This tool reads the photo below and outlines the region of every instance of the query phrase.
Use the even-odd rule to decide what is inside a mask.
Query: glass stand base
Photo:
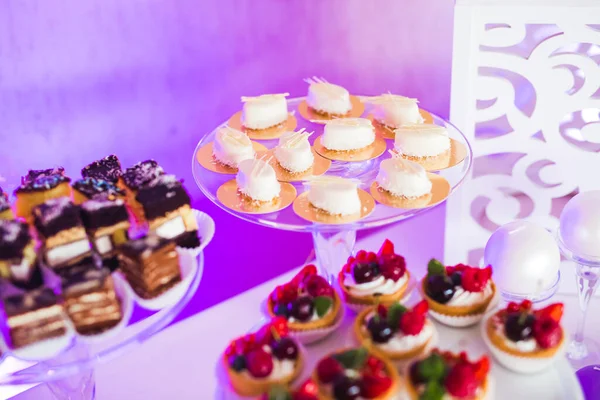
[[[587,337],[581,342],[572,341],[567,348],[567,358],[575,370],[579,369],[589,365],[600,364],[600,345],[592,339]]]
[[[336,232],[321,232],[317,231],[313,232],[314,247],[316,256],[322,275],[326,277],[331,284],[336,280],[337,275],[341,268],[347,261],[348,257],[352,254],[356,239],[356,230],[343,230]]]
[[[95,395],[96,389],[93,369],[80,374],[74,375],[64,379],[50,382],[49,381],[46,385],[56,400],[91,400],[95,399]]]

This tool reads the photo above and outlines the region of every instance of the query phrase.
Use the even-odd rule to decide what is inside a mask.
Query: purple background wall
[[[0,5],[0,174],[7,180],[0,185],[12,189],[26,169],[62,165],[75,177],[83,164],[110,153],[117,153],[125,165],[147,158],[156,158],[167,170],[184,178],[198,208],[210,213],[217,222],[217,237],[206,253],[207,270],[198,295],[185,314],[189,315],[302,263],[313,245],[308,235],[280,232],[243,223],[212,206],[194,185],[190,170],[191,154],[199,137],[240,109],[239,96],[286,91],[298,97],[307,91],[302,79],[317,74],[360,94],[378,94],[387,90],[419,98],[423,107],[447,117],[449,101],[453,2],[436,0],[324,1],[288,0],[128,0],[5,0]],[[437,209],[434,218],[443,217],[444,209]]]

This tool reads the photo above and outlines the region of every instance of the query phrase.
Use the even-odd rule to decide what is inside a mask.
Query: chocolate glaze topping
[[[70,229],[74,227],[82,226],[79,207],[72,203],[68,197],[59,197],[61,198],[51,199],[33,209],[34,224],[38,232],[46,238],[50,237],[64,230]]]
[[[56,174],[54,175],[42,175],[35,178],[31,180],[25,181],[15,191],[15,193],[25,192],[44,191],[50,190],[65,182],[70,182],[70,178],[63,175]]]
[[[84,167],[81,171],[81,175],[85,178],[89,177],[92,178],[101,179],[112,183],[116,183],[122,174],[121,164],[116,155],[110,155],[98,160],[97,160]]]
[[[77,293],[94,291],[103,287],[106,278],[110,275],[110,271],[106,268],[98,268],[93,261],[90,259],[84,263],[80,263],[74,266],[63,269],[60,273],[63,293],[67,295]]]
[[[56,167],[54,168],[38,170],[29,170],[27,175],[23,176],[21,179],[21,185],[32,182],[38,178],[56,175],[61,176],[65,176],[65,172],[63,167]]]
[[[47,287],[42,287],[38,289],[5,297],[4,302],[5,311],[8,317],[19,315],[57,304],[57,297],[53,290]]]
[[[91,177],[87,177],[76,181],[72,184],[73,188],[88,198],[92,199],[100,195],[101,196],[115,197],[116,196],[124,196],[125,192],[121,189],[117,187],[114,183],[104,180]]]
[[[191,200],[181,182],[171,175],[162,175],[143,188],[141,188],[136,196],[136,200],[143,206],[145,218],[150,220],[156,218],[163,217],[169,212],[173,211],[184,205],[189,205]]]
[[[0,220],[0,259],[4,260],[13,259],[21,259],[23,255],[23,251],[28,244],[33,240],[30,234],[28,225],[24,222],[13,220]]]
[[[133,258],[145,257],[158,250],[166,246],[176,244],[171,240],[159,237],[155,235],[149,235],[137,239],[131,240],[121,246],[121,250],[124,255]],[[149,254],[142,254],[148,250]]]
[[[164,174],[164,169],[154,160],[145,160],[147,161],[140,162],[131,167],[126,169],[122,176],[125,185],[131,189],[136,190],[150,183],[158,177]]]
[[[124,201],[120,199],[115,200],[111,200],[104,198],[100,198],[90,200],[81,205],[81,216],[84,226],[89,230],[95,230],[104,227],[112,226],[125,221],[128,221],[129,217]]]

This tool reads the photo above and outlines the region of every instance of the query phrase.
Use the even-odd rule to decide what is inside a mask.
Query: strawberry
[[[463,288],[467,291],[474,292],[479,292],[483,290],[491,277],[491,268],[489,266],[483,269],[478,268],[468,267],[463,271],[462,280],[462,284]]]
[[[417,313],[422,315],[426,315],[429,309],[428,303],[426,300],[422,300],[422,301],[418,303],[413,307],[413,311]]]
[[[321,360],[317,365],[316,370],[318,378],[320,382],[325,384],[333,382],[337,376],[343,374],[344,370],[342,366],[338,361],[331,357],[328,357]]]
[[[270,296],[270,297],[274,304],[281,303],[287,303],[291,302],[297,298],[298,292],[298,286],[292,283],[288,283],[283,285],[277,286],[273,291]]]
[[[509,312],[519,312],[520,310],[519,306],[518,304],[514,302],[510,302],[507,307],[506,310]]]
[[[474,369],[472,365],[464,362],[460,362],[451,368],[444,382],[446,389],[452,396],[463,398],[475,396],[479,384],[476,377]]]
[[[292,400],[318,400],[318,390],[317,386],[313,380],[309,378],[294,392],[292,396]]]
[[[425,322],[425,315],[419,313],[414,310],[403,312],[401,317],[399,326],[403,333],[407,335],[416,335],[420,333],[424,326]]]
[[[378,253],[379,256],[383,255],[387,255],[394,254],[394,244],[388,239],[386,239],[382,245]]]
[[[304,281],[306,277],[311,275],[315,275],[317,274],[317,270],[316,266],[312,265],[307,265],[301,269],[291,281],[292,284],[297,287],[298,286]]]
[[[365,398],[370,399],[378,397],[382,395],[387,391],[388,391],[392,384],[391,378],[387,376],[380,376],[372,375],[368,373],[364,373],[362,376],[362,381],[360,386],[361,390],[360,392],[361,396]]]
[[[283,337],[287,336],[289,332],[287,319],[283,317],[275,317],[268,325],[276,331],[279,336],[279,337]]]
[[[549,318],[557,322],[560,322],[564,311],[564,305],[561,303],[556,303],[548,306],[542,309],[536,311],[534,314],[537,318]]]
[[[545,349],[552,348],[558,345],[562,338],[562,329],[557,321],[549,317],[543,317],[535,320],[533,327],[533,335],[535,339],[539,346]]]
[[[478,382],[483,382],[489,372],[490,368],[490,361],[488,357],[487,356],[483,356],[479,361],[474,364],[473,364],[475,376]]]
[[[333,288],[329,284],[326,279],[321,276],[317,275],[310,275],[305,278],[304,282],[304,286],[309,295],[313,297],[324,296],[333,297]]]

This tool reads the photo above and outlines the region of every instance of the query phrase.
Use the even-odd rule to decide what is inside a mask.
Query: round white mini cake
[[[327,176],[326,177],[316,178],[307,183],[309,186],[308,199],[311,205],[328,213],[334,215],[352,215],[360,212],[361,208],[361,202],[358,193],[358,185],[356,181],[346,179],[337,177]]]
[[[428,177],[424,168],[420,165],[414,162],[398,157],[392,157],[381,162],[376,181],[381,188],[389,192],[394,196],[410,198],[417,198],[429,194],[432,188],[432,183]]]
[[[450,150],[451,144],[448,134],[445,128],[441,126],[433,124],[413,124],[411,125],[405,125],[395,130],[395,140],[394,147],[400,154],[415,157],[431,157],[440,155]]]
[[[255,130],[265,129],[279,125],[286,121],[288,117],[288,110],[286,97],[288,93],[282,94],[270,94],[253,97],[242,97],[243,106],[242,115],[242,123],[244,127]]]
[[[313,164],[314,158],[309,141],[308,142],[309,135],[301,132],[287,132],[279,139],[279,143],[274,151],[274,155],[281,167],[293,173],[298,173],[308,170]]]
[[[217,131],[213,145],[213,156],[218,162],[231,167],[236,168],[241,161],[254,158],[255,153],[251,141],[246,134],[242,132],[229,127],[222,127]]]
[[[306,100],[308,106],[318,112],[333,115],[344,115],[351,111],[352,107],[350,100],[350,94],[346,89],[340,86],[325,82],[311,81],[313,82],[309,85],[308,94]]]
[[[266,161],[259,159],[249,159],[239,163],[238,168],[239,170],[236,176],[236,180],[238,189],[241,193],[254,200],[264,202],[268,202],[278,197],[281,189],[274,170]]]
[[[326,149],[336,151],[349,151],[362,149],[372,144],[375,140],[375,130],[370,120],[363,118],[345,118],[341,119],[335,119],[328,121],[325,125],[324,131],[321,139],[321,143]]]
[[[424,120],[420,113],[417,100],[398,95],[388,94],[383,94],[372,100],[374,107],[372,113],[375,120],[382,124],[392,128],[398,128],[404,125],[411,124],[421,124]]]

